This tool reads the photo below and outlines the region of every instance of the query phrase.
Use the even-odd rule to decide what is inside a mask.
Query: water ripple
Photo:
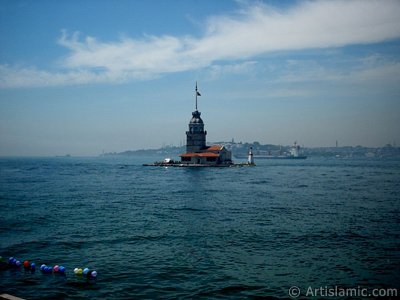
[[[69,270],[65,277],[26,272],[5,267],[0,270],[0,290],[27,299],[128,299],[137,298],[156,299],[228,298],[233,299],[287,299],[287,289],[292,285],[317,287],[328,285],[399,288],[400,240],[399,193],[400,161],[346,159],[348,160],[310,159],[300,162],[289,161],[259,162],[256,168],[216,169],[145,168],[140,160],[131,158],[39,158],[35,159],[0,159],[0,255],[4,257],[13,256],[51,265],[62,264]],[[95,268],[99,274],[96,282],[89,282],[74,275],[72,271],[77,266]]]

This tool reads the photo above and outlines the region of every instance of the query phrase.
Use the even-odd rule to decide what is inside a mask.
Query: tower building
[[[253,154],[250,148],[248,163],[234,164],[232,160],[232,153],[223,145],[215,145],[207,146],[206,139],[207,131],[204,130],[204,124],[197,106],[197,97],[202,95],[198,91],[196,81],[195,96],[195,110],[192,114],[192,118],[190,119],[188,131],[186,131],[186,152],[178,156],[182,159],[180,161],[176,161],[169,158],[164,159],[164,161],[151,164],[144,164],[144,166],[181,167],[220,167],[243,166],[254,166]]]
[[[202,150],[206,148],[206,139],[207,131],[204,130],[204,125],[203,121],[200,116],[201,114],[196,108],[196,111],[192,112],[192,117],[189,123],[189,129],[186,133],[186,152],[197,152]]]
[[[201,114],[198,110],[197,101],[197,97],[202,95],[198,91],[196,81],[195,96],[196,101],[195,104],[195,110],[192,114],[192,117],[189,123],[189,129],[186,133],[186,153],[180,155],[182,163],[193,165],[227,165],[232,164],[231,156],[231,152],[221,145],[206,146],[206,139],[207,131],[204,130],[204,123],[201,118]]]

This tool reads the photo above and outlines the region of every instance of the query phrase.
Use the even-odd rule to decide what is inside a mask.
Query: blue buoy
[[[18,260],[13,257],[10,257],[9,260],[9,264],[13,266],[15,266],[17,261]]]
[[[43,272],[41,273],[48,274],[52,273],[52,269],[53,271],[52,267],[48,267],[47,265],[43,264],[42,264],[40,268],[40,270]]]
[[[94,270],[90,272],[90,277],[92,278],[96,278],[97,276],[97,271]]]

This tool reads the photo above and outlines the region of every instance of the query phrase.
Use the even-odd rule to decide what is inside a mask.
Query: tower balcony
[[[192,134],[190,135],[202,134],[207,135],[207,131],[203,131],[205,130],[201,131],[186,131],[186,135]]]

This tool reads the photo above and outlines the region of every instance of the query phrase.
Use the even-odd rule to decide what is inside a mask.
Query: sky
[[[378,147],[390,143],[400,143],[400,1],[339,0],[335,1],[187,0],[58,0],[0,0],[0,156],[98,155],[103,152],[116,152],[184,144],[189,121],[195,108],[195,87],[196,81],[201,95],[198,100],[209,142],[227,141],[258,142],[265,144],[290,145],[295,141],[306,147],[331,146],[358,146]]]

